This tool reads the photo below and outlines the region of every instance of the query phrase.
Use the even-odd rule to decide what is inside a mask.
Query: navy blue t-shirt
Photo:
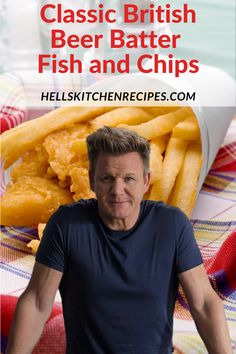
[[[63,311],[65,323],[68,354],[170,354],[172,349],[173,314],[178,288],[178,274],[202,263],[202,259],[194,238],[191,225],[186,216],[179,209],[165,205],[161,202],[147,201],[142,201],[139,218],[133,228],[127,231],[116,231],[108,229],[99,217],[97,210],[97,201],[93,199],[79,201],[71,205],[61,207],[50,219],[46,227],[36,258],[38,262],[62,272],[63,274],[59,289],[62,297]]]

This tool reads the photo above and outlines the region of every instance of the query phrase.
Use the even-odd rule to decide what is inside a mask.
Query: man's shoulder
[[[143,208],[150,210],[152,209],[156,211],[157,212],[163,212],[171,214],[172,213],[177,213],[181,212],[179,208],[169,205],[161,201],[149,200],[143,200],[142,205],[143,203]]]
[[[70,219],[74,217],[77,219],[94,214],[96,210],[96,199],[92,198],[90,199],[82,199],[73,203],[69,204],[65,204],[59,207],[55,214],[54,214],[57,218],[61,218]]]
[[[182,210],[177,207],[169,205],[161,201],[147,200],[143,200],[142,205],[143,205],[143,209],[145,214],[148,214],[152,213],[155,217],[164,222],[165,220],[169,222],[171,222],[171,220],[180,226],[190,222],[189,221],[189,220]]]
[[[96,207],[96,203],[97,203],[95,198],[90,198],[92,199],[80,199],[80,200],[70,204],[66,204],[60,207],[66,210],[71,211],[81,209],[90,209]]]

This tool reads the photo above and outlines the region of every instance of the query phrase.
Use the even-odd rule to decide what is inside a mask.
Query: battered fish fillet
[[[51,215],[57,210],[60,205],[67,204],[73,202],[72,195],[69,190],[60,188],[57,182],[40,177],[28,176],[23,176],[18,178],[16,182],[8,185],[5,193],[1,200],[1,224],[5,225],[24,226],[40,223],[46,223]]]
[[[18,164],[12,169],[11,174],[12,181],[16,181],[19,178],[23,176],[34,176],[43,177],[47,175],[47,171],[49,166],[48,161],[48,156],[46,152],[40,144],[36,149],[33,149],[28,152],[23,156],[22,160],[23,161]]]
[[[73,167],[70,171],[69,173],[71,178],[71,182],[70,191],[74,193],[72,198],[76,201],[80,199],[93,198],[95,197],[95,194],[91,191],[89,183],[88,172],[89,171],[85,168],[81,167]]]
[[[43,142],[43,146],[46,151],[48,155],[48,161],[50,168],[48,169],[49,177],[52,176],[52,171],[55,173],[60,181],[65,181],[67,176],[68,176],[69,166],[70,165],[77,161],[77,157],[75,153],[70,149],[73,142],[82,137],[86,134],[87,130],[86,126],[78,124],[70,128],[61,130],[53,133],[47,136]]]

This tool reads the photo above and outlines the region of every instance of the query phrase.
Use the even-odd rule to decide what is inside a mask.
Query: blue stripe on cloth
[[[5,235],[9,236],[9,238],[19,240],[17,241],[21,241],[25,243],[28,243],[30,240],[29,236],[27,237],[26,235],[24,238],[24,236],[12,234],[12,233],[6,230],[4,232]]]
[[[217,187],[209,185],[210,184],[204,183],[204,187],[209,189],[223,193],[236,194],[236,192],[234,191],[230,191],[228,188],[226,191],[222,190],[222,188]]]
[[[2,262],[0,262],[0,265],[1,269],[2,269],[9,272],[24,278],[26,279],[30,279],[31,275],[31,273],[18,269],[15,267],[9,264],[6,264]]]
[[[23,250],[20,248],[14,247],[10,245],[6,244],[5,243],[1,241],[0,244],[1,246],[12,250],[15,251],[20,252],[25,254],[29,254],[32,255],[32,252],[29,250],[28,252],[24,250]]]
[[[236,178],[232,176],[223,174],[221,173],[216,172],[213,172],[209,173],[209,176],[213,176],[218,177],[222,179],[224,179],[230,181],[236,181]]]
[[[29,239],[31,239],[33,235],[34,238],[38,238],[38,233],[37,228],[33,227],[18,227],[4,226],[0,226],[0,231],[4,234],[10,237],[13,237],[17,235],[17,236],[22,237],[22,241],[25,242],[29,242]]]

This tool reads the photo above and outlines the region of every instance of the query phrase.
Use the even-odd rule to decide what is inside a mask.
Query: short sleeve
[[[177,228],[179,230],[177,236],[178,237],[177,242],[177,253],[176,262],[177,274],[181,273],[197,266],[203,263],[200,251],[196,242],[194,235],[192,226],[189,220],[185,214],[177,208],[176,218]]]
[[[65,265],[66,251],[66,242],[65,238],[66,234],[66,221],[65,208],[61,207],[52,215],[47,224],[44,230],[42,239],[39,246],[38,250],[36,254],[36,261],[61,272],[64,272]]]

